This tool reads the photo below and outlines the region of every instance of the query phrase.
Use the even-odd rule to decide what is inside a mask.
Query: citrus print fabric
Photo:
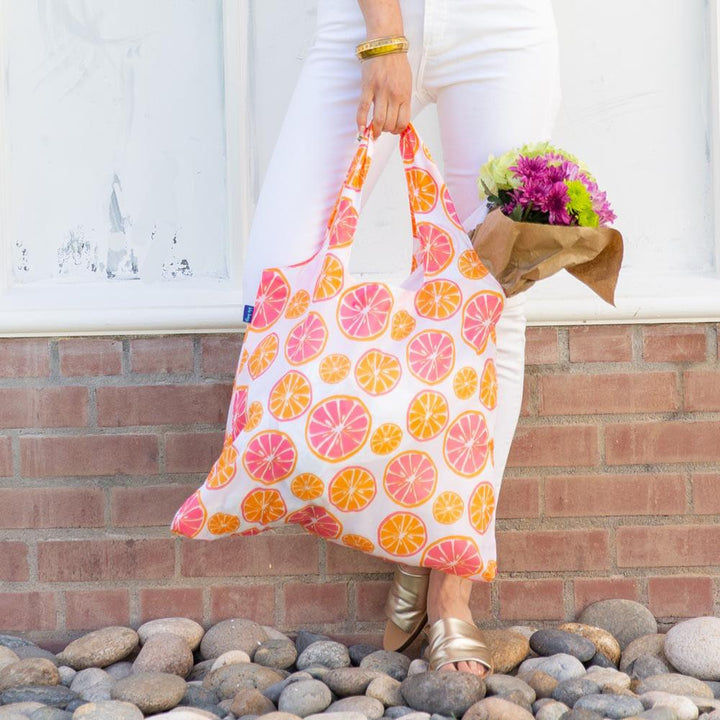
[[[208,540],[235,534],[254,534],[274,526],[295,522],[320,537],[387,559],[432,568],[476,580],[492,580],[496,570],[495,532],[496,481],[493,458],[493,431],[497,392],[495,365],[495,325],[505,304],[501,288],[480,262],[460,224],[447,189],[424,144],[410,125],[400,138],[415,238],[414,270],[399,287],[350,275],[347,269],[373,143],[367,134],[362,138],[333,211],[323,245],[316,255],[300,265],[264,270],[253,315],[239,360],[222,452],[203,485],[178,509],[171,527],[176,534]]]

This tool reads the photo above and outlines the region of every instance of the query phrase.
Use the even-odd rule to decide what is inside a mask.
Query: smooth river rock
[[[240,618],[234,618],[219,622],[209,629],[203,637],[200,646],[201,655],[203,659],[214,659],[226,652],[232,650],[243,650],[252,658],[257,647],[268,638],[266,631],[257,623],[251,620]]]
[[[337,696],[342,697],[358,695],[364,694],[371,681],[377,678],[383,677],[383,674],[377,671],[364,668],[354,667],[345,667],[331,670],[321,679]]]
[[[184,678],[188,676],[193,667],[194,661],[193,654],[187,641],[179,635],[165,632],[151,633],[143,645],[133,664],[133,672],[158,672],[174,674]]]
[[[80,670],[91,667],[98,667],[102,668],[125,658],[136,649],[139,643],[139,637],[136,631],[130,628],[118,626],[112,626],[91,632],[73,641],[57,656],[60,663],[67,665],[76,670]]]
[[[608,718],[611,720],[620,720],[638,715],[644,711],[643,703],[637,698],[623,695],[601,694],[587,695],[578,699],[572,710],[579,710],[584,709],[596,712],[602,717]]]
[[[163,633],[170,633],[179,636],[187,643],[191,650],[197,649],[205,633],[204,628],[198,623],[190,619],[182,617],[172,617],[152,620],[145,623],[140,626],[137,631],[141,644],[145,644],[149,638],[156,634]]]
[[[720,617],[698,617],[678,623],[667,632],[664,644],[665,655],[670,662],[679,672],[702,679],[716,681],[720,680]]]
[[[130,702],[112,701],[93,702],[82,705],[75,710],[72,716],[73,720],[143,720],[143,714],[139,708]]]
[[[347,647],[341,643],[329,640],[320,640],[309,645],[297,656],[296,666],[298,670],[304,670],[310,667],[319,665],[328,668],[337,668],[350,666],[351,662]]]
[[[185,693],[187,685],[184,679],[172,674],[153,672],[139,672],[117,681],[112,688],[111,693],[113,699],[128,702],[138,706],[144,714],[157,713],[170,709],[179,704]]]
[[[679,695],[672,694],[659,691],[651,691],[641,695],[640,699],[644,706],[649,709],[662,708],[671,708],[676,717],[676,720],[697,720],[699,713],[698,707],[689,698]]]
[[[596,652],[596,646],[592,641],[577,634],[551,628],[543,628],[534,633],[529,640],[531,649],[539,655],[548,656],[563,653],[574,656],[582,662],[589,661]]]
[[[620,661],[622,651],[617,640],[611,633],[604,629],[599,627],[587,625],[580,623],[564,623],[558,627],[558,629],[585,637],[594,643],[596,650],[610,660],[613,665],[617,666]]]
[[[10,688],[25,685],[58,685],[60,681],[59,673],[55,664],[44,658],[32,658],[19,660],[4,667],[0,673],[0,693]]]
[[[584,676],[586,669],[580,661],[573,656],[565,654],[558,654],[553,656],[545,657],[529,658],[522,663],[518,670],[518,675],[528,673],[537,670],[541,671],[550,675],[560,682],[567,679]]]
[[[400,691],[407,705],[413,709],[431,713],[460,717],[472,705],[483,698],[486,693],[485,682],[478,676],[470,673],[458,672],[429,672],[411,676],[402,681]]]
[[[295,645],[292,641],[280,639],[268,639],[259,645],[252,660],[256,663],[267,667],[283,669],[290,668],[295,662],[297,658],[297,651]]]
[[[296,715],[302,718],[312,714],[323,712],[332,703],[332,697],[330,689],[320,681],[314,680],[303,680],[288,685],[281,693],[278,703],[278,710]]]
[[[343,698],[332,703],[327,709],[327,713],[344,712],[357,712],[361,713],[369,720],[380,720],[384,714],[384,705],[377,699],[362,695],[358,696],[351,696]]]
[[[482,631],[486,643],[492,654],[494,667],[494,671],[498,673],[509,673],[527,658],[530,651],[528,638],[522,634],[513,630],[493,629]]]
[[[643,605],[635,601],[624,599],[612,599],[595,602],[583,610],[578,619],[580,623],[599,627],[606,630],[614,636],[623,650],[630,642],[644,635],[657,633],[657,622],[651,612]]]
[[[635,692],[639,695],[652,691],[660,691],[678,695],[693,696],[708,698],[713,698],[714,696],[711,688],[702,681],[690,676],[676,673],[665,673],[644,678],[638,685]]]
[[[408,671],[410,664],[410,660],[405,654],[391,651],[379,650],[364,657],[360,664],[361,668],[378,671],[387,675],[399,681],[404,680],[408,675]]]
[[[202,684],[204,688],[215,691],[221,699],[231,699],[236,693],[245,688],[255,688],[261,691],[283,680],[283,675],[272,669],[252,663],[238,663],[221,667],[212,671],[203,679]]]
[[[464,715],[462,720],[534,720],[532,713],[520,706],[503,698],[496,696],[490,696],[479,701],[472,705]]]

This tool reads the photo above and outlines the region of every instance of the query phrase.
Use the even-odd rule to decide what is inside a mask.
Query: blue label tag
[[[250,305],[245,305],[243,313],[243,322],[247,323],[251,323],[254,311],[254,306]]]

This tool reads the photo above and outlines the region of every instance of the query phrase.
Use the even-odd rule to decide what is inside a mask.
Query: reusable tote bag
[[[239,361],[222,452],[204,483],[177,511],[171,530],[187,537],[209,540],[233,534],[252,534],[292,522],[321,537],[383,558],[437,569],[476,580],[491,580],[495,573],[495,475],[493,457],[494,410],[496,405],[495,326],[504,305],[502,289],[480,262],[460,224],[447,189],[424,144],[410,125],[400,138],[416,245],[413,273],[399,286],[353,276],[347,270],[373,143],[368,133],[362,138],[333,211],[323,245],[316,255],[298,266],[265,269]]]

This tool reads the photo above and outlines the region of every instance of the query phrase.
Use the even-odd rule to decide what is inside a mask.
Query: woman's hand
[[[386,131],[397,134],[402,132],[410,122],[411,112],[412,74],[406,53],[397,53],[375,57],[362,62],[361,97],[357,113],[357,122],[360,135],[367,125],[370,108],[373,107],[372,124],[373,135],[376,139],[382,132]]]

